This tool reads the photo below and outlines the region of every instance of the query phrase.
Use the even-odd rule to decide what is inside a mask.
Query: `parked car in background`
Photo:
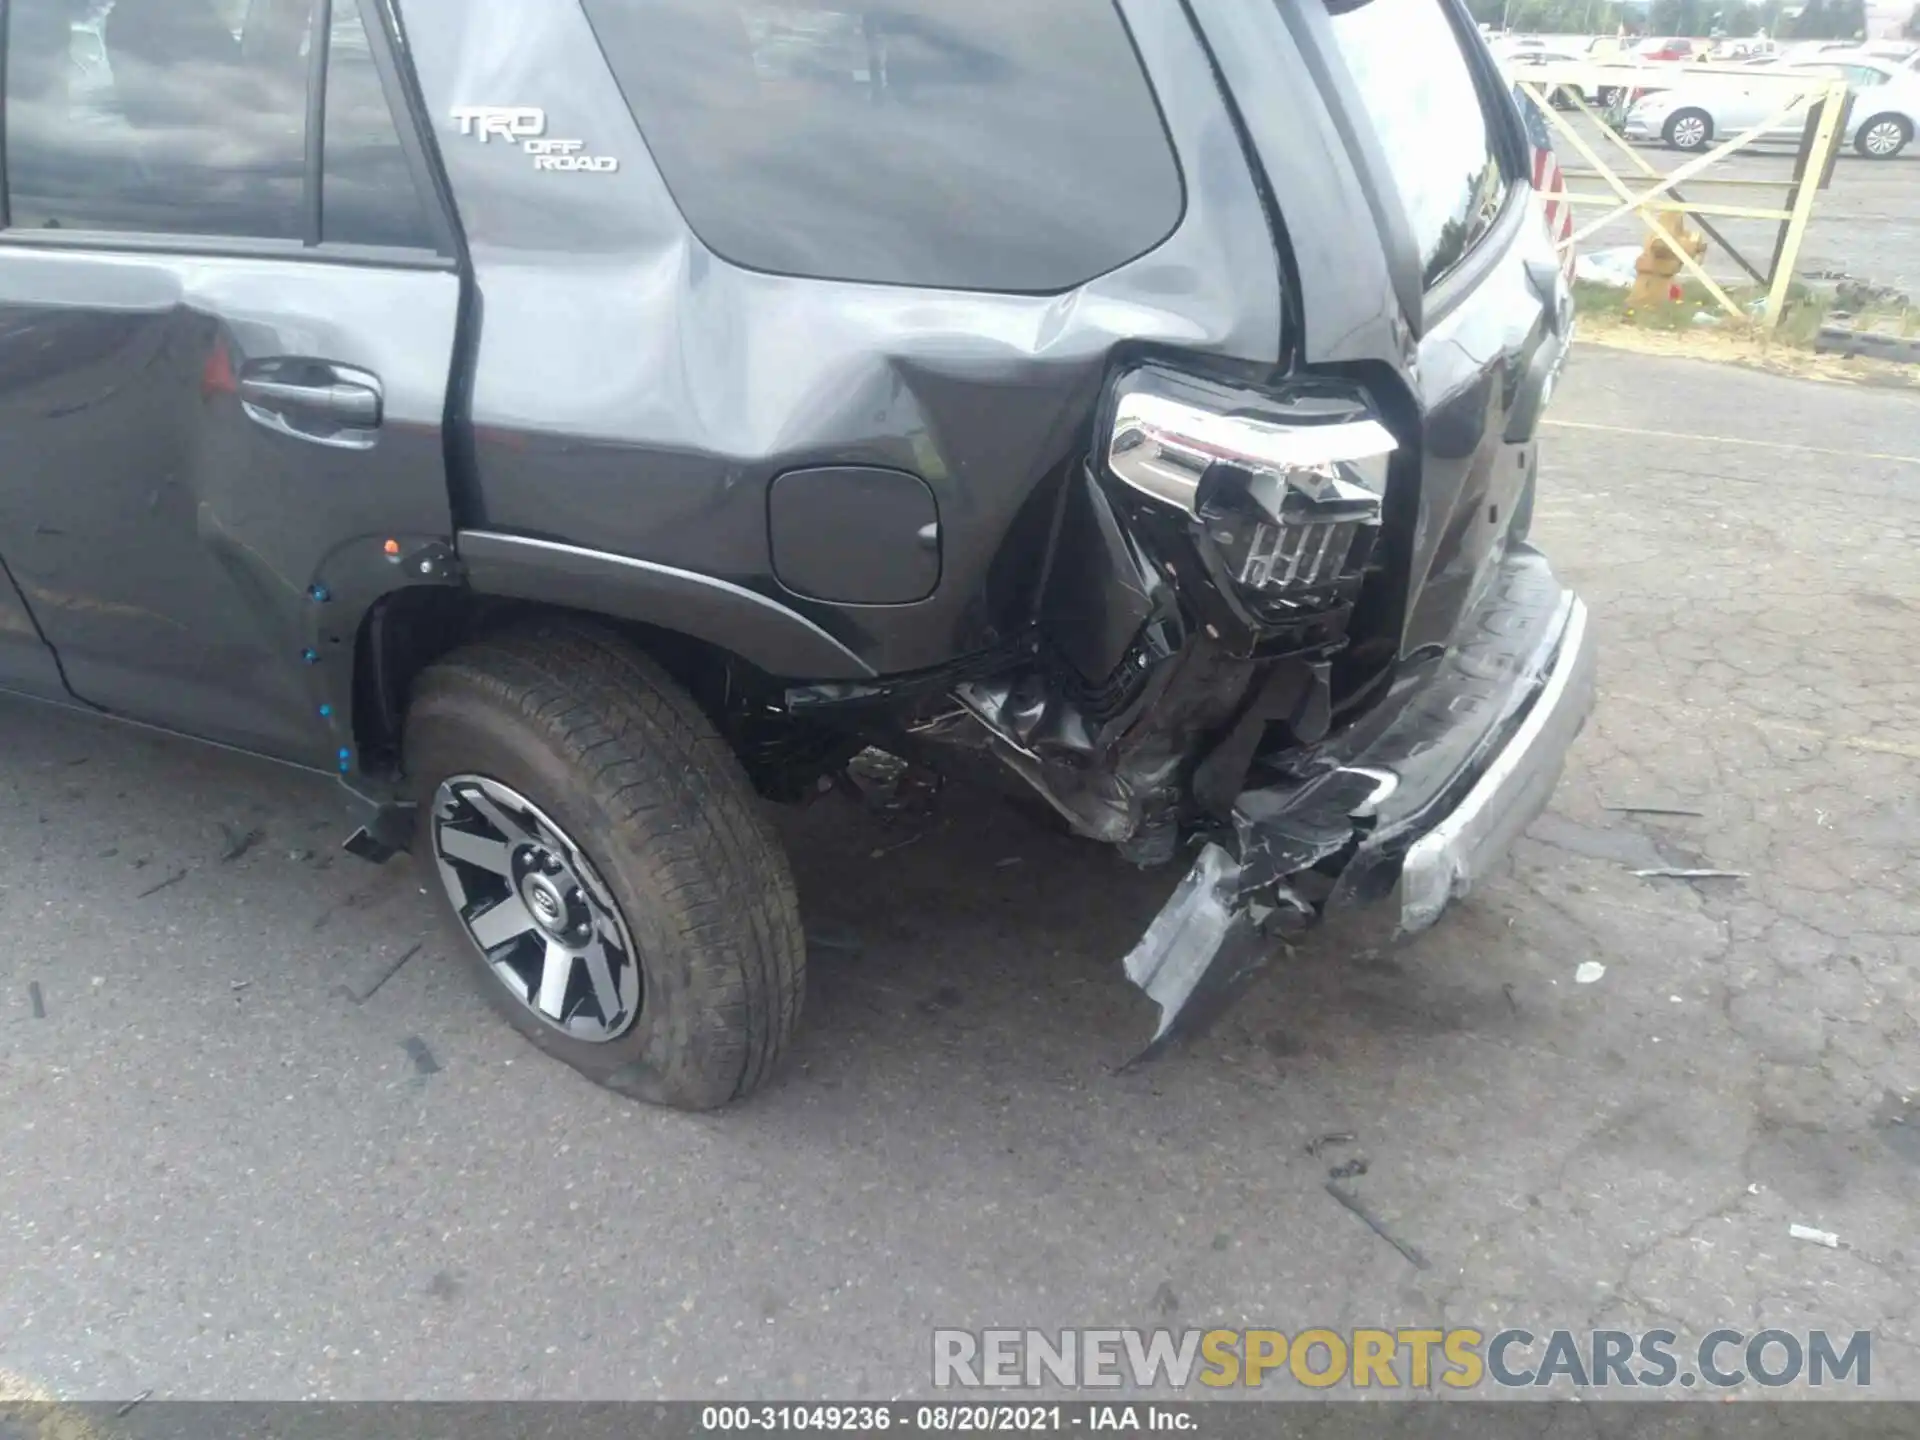
[[[1589,58],[1646,67],[1675,65],[1696,58],[1693,41],[1677,38],[1645,38],[1620,42],[1597,41]],[[1633,86],[1607,84],[1596,87],[1595,97],[1601,108],[1611,110],[1654,87],[1636,82]],[[1609,44],[1613,45],[1610,50],[1602,48]]]
[[[1649,38],[1641,41],[1629,51],[1630,58],[1648,61],[1672,62],[1689,60],[1695,57],[1695,43],[1685,38],[1668,37],[1664,38]]]
[[[1537,73],[1551,65],[1581,61],[1588,58],[1563,51],[1540,48],[1526,48],[1510,52],[1503,57],[1502,64],[1515,80],[1528,80],[1530,72]],[[1591,99],[1592,91],[1582,86],[1563,82],[1555,85],[1547,97],[1556,109],[1574,109],[1574,94]]]
[[[1697,151],[1767,120],[1782,104],[1781,88],[1738,76],[1701,74],[1668,89],[1644,95],[1628,108],[1621,129],[1630,140],[1658,140],[1681,151]],[[1845,79],[1852,97],[1843,139],[1860,154],[1871,159],[1891,159],[1903,152],[1920,126],[1920,74],[1889,61],[1848,51],[1819,63],[1774,66],[1769,73]],[[1769,129],[1762,138],[1774,141],[1797,141],[1805,129],[1804,110]]]

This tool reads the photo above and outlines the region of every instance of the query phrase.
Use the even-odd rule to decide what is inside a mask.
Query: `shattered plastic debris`
[[[1789,1228],[1790,1237],[1819,1244],[1829,1248],[1838,1248],[1840,1242],[1837,1234],[1793,1222]]]
[[[1589,251],[1578,254],[1575,260],[1575,280],[1618,288],[1628,288],[1634,283],[1636,263],[1641,253],[1641,247],[1637,245],[1625,245]]]
[[[1713,869],[1661,867],[1633,870],[1633,875],[1643,878],[1714,879],[1748,879],[1748,872]]]
[[[1269,951],[1248,908],[1235,904],[1240,868],[1220,846],[1209,844],[1125,961],[1125,974],[1161,1008],[1160,1022],[1151,1041],[1131,1065],[1157,1054],[1174,1035],[1174,1022],[1199,994],[1216,1004],[1236,991],[1267,959]],[[1214,962],[1229,950],[1221,965]]]
[[[1594,961],[1580,963],[1575,972],[1575,983],[1586,985],[1598,982],[1606,973],[1605,964]]]

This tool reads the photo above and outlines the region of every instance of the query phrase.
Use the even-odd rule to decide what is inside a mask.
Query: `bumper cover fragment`
[[[1315,751],[1299,784],[1246,791],[1233,805],[1234,844],[1209,843],[1124,963],[1127,974],[1161,1008],[1159,1027],[1141,1059],[1158,1052],[1179,1035],[1200,1028],[1246,986],[1273,954],[1276,933],[1297,933],[1332,911],[1391,907],[1398,934],[1422,931],[1494,869],[1511,844],[1545,807],[1594,700],[1595,646],[1585,605],[1559,584],[1542,555],[1520,544],[1506,557],[1482,600],[1464,619],[1447,653],[1409,684],[1381,722],[1360,721]],[[1316,872],[1312,887],[1295,884],[1308,871]]]

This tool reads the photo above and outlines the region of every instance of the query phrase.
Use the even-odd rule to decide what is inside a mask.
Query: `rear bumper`
[[[1126,961],[1127,972],[1161,1007],[1161,1023],[1149,1051],[1204,1021],[1245,984],[1273,951],[1273,931],[1297,931],[1340,912],[1366,911],[1390,918],[1400,934],[1423,930],[1496,868],[1511,843],[1546,806],[1593,701],[1597,649],[1585,605],[1559,583],[1543,555],[1522,543],[1505,558],[1482,599],[1463,620],[1446,654],[1401,685],[1398,698],[1309,756],[1299,783],[1243,793],[1234,806],[1234,843],[1210,843]]]
[[[1560,776],[1567,752],[1582,728],[1593,705],[1597,649],[1585,604],[1569,593],[1560,638],[1537,695],[1519,727],[1494,756],[1458,805],[1413,842],[1402,860],[1398,892],[1401,931],[1411,934],[1434,924],[1450,901],[1466,894],[1504,854],[1521,832],[1545,809]]]

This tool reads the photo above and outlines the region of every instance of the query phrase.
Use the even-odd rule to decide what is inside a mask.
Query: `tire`
[[[1856,128],[1854,145],[1857,152],[1868,159],[1887,160],[1897,157],[1912,139],[1912,125],[1904,116],[1893,114],[1882,114],[1869,119]]]
[[[1702,110],[1690,107],[1676,112],[1667,120],[1662,132],[1664,142],[1673,149],[1695,153],[1707,147],[1714,134],[1712,118]]]
[[[405,727],[405,760],[420,816],[415,852],[442,915],[487,999],[524,1037],[601,1085],[633,1098],[691,1111],[715,1108],[751,1093],[772,1075],[795,1030],[804,991],[805,943],[789,868],[739,764],[702,711],[658,666],[611,630],[558,618],[475,643],[431,666],[418,680]],[[585,905],[577,929],[598,959],[566,960],[550,1017],[536,1005],[535,982],[510,967],[522,958],[538,977],[553,963],[559,933],[535,911],[554,906],[531,869],[553,867],[573,901]],[[485,952],[473,930],[490,906],[471,897],[489,886],[538,925]],[[474,866],[447,851],[496,836],[507,841]]]

